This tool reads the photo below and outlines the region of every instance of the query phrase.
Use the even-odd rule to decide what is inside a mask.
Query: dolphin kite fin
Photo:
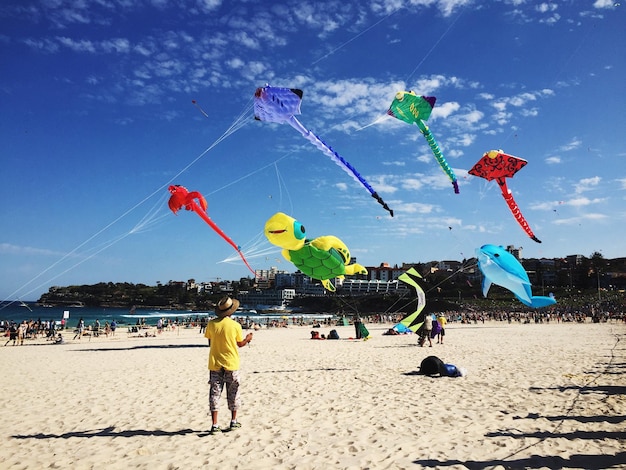
[[[490,280],[485,277],[483,280],[482,287],[483,296],[486,297],[490,288],[492,284],[492,283]]]

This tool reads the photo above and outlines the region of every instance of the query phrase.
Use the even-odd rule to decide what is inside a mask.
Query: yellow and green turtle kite
[[[345,277],[343,275],[367,274],[367,269],[358,263],[350,264],[350,253],[346,245],[337,237],[330,235],[318,237],[312,240],[306,239],[304,226],[299,221],[279,211],[266,221],[264,232],[268,240],[273,244],[282,248],[283,257],[294,264],[300,271],[314,279],[320,280],[325,288],[333,293],[336,289],[329,279]]]

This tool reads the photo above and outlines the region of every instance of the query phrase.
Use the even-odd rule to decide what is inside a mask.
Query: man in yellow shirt
[[[208,340],[210,348],[208,367],[210,372],[210,395],[209,399],[212,421],[211,434],[216,434],[222,432],[217,423],[218,417],[219,401],[222,391],[226,386],[228,407],[231,412],[231,421],[228,430],[238,429],[241,425],[237,420],[237,411],[240,405],[239,385],[240,385],[239,375],[240,361],[238,349],[250,343],[254,334],[250,333],[244,338],[241,325],[230,317],[236,311],[240,304],[238,300],[225,297],[218,302],[215,312],[218,318],[210,320],[207,325],[205,332],[205,336]]]

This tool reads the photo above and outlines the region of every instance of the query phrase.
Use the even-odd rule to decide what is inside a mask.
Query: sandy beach
[[[389,325],[366,324],[372,336],[368,341],[349,340],[355,334],[352,326],[335,327],[342,340],[310,341],[310,326],[258,330],[251,345],[241,349],[243,405],[238,414],[243,428],[223,435],[209,436],[207,344],[197,328],[169,331],[153,338],[130,337],[119,329],[115,338],[102,337],[53,345],[41,340],[2,348],[0,365],[4,416],[0,432],[3,444],[0,460],[1,469],[180,469],[219,468],[256,469],[410,469],[429,468],[462,469],[574,468],[589,469],[626,468],[626,327],[623,323],[581,324],[511,324],[493,321],[482,324],[448,324],[445,344],[419,348],[415,336],[382,336]],[[416,375],[421,360],[430,354],[468,370],[467,377],[456,378]],[[219,423],[226,426],[230,417],[223,397]]]

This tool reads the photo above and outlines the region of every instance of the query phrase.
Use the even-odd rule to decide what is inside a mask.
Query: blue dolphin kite
[[[509,290],[524,304],[533,308],[539,308],[554,305],[557,300],[552,296],[532,296],[531,286],[528,275],[518,260],[501,246],[487,244],[476,250],[478,262],[478,266],[484,276],[482,288],[485,298],[492,284],[496,284]]]

